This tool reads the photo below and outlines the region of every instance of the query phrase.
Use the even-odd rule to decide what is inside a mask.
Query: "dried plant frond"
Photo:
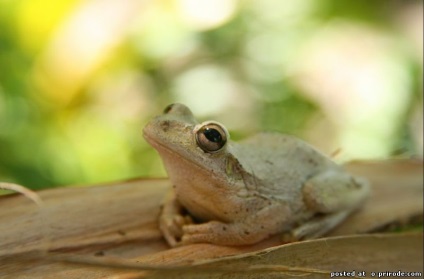
[[[38,194],[31,190],[21,185],[16,184],[12,183],[0,182],[0,189],[9,190],[20,193],[34,202],[39,206],[42,206],[42,201]]]

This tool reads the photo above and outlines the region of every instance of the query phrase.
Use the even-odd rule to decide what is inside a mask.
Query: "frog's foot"
[[[351,209],[339,212],[330,214],[316,217],[295,228],[291,231],[282,235],[282,241],[286,243],[291,242],[308,239],[314,239],[323,236],[340,223],[351,213]]]
[[[269,233],[265,231],[257,231],[249,229],[249,227],[244,225],[245,224],[233,223],[229,224],[216,221],[210,221],[210,222],[199,224],[187,225],[183,226],[183,234],[181,244],[204,243],[211,243],[221,245],[246,245],[255,243],[269,236]]]
[[[160,221],[159,223],[160,229],[164,237],[170,246],[174,247],[178,245],[183,235],[183,226],[188,224],[192,224],[193,222],[192,218],[188,215],[172,214],[162,214],[160,217]]]

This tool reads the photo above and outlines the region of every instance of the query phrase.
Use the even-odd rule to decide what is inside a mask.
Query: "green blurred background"
[[[142,1],[138,0],[60,0],[0,0],[0,181],[14,182],[36,189],[67,185],[82,185],[141,177],[165,176],[159,156],[142,138],[141,129],[150,118],[160,113],[168,103],[181,102],[189,106],[200,120],[215,119],[225,124],[235,140],[263,130],[279,131],[296,135],[310,142],[327,154],[342,149],[336,159],[341,162],[356,159],[382,159],[396,156],[423,157],[422,109],[423,81],[423,1],[385,0],[265,0],[261,1],[205,0]]]

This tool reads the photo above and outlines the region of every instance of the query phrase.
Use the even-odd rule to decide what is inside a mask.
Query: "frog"
[[[151,119],[143,129],[143,137],[159,153],[172,185],[164,198],[159,217],[159,227],[166,241],[171,247],[199,243],[207,243],[228,246],[251,245],[278,234],[288,242],[322,237],[346,219],[351,213],[360,208],[370,194],[370,184],[366,178],[350,174],[340,165],[311,145],[297,137],[276,132],[262,132],[237,142],[230,139],[230,134],[224,125],[216,121],[198,122],[189,108],[183,104],[176,103],[166,106],[162,114]]]

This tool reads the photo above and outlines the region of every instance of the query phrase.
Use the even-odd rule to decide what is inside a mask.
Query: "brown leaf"
[[[147,266],[160,265],[162,270],[164,266],[191,266],[184,276],[191,276],[192,264],[198,265],[200,260],[209,260],[229,255],[240,255],[244,260],[232,258],[225,259],[224,266],[231,266],[231,270],[218,273],[204,273],[210,277],[223,272],[238,273],[237,268],[247,269],[245,261],[250,261],[250,272],[256,276],[264,272],[270,276],[281,276],[282,271],[296,274],[306,272],[318,277],[329,277],[328,272],[349,267],[359,269],[383,267],[382,263],[399,261],[399,269],[417,268],[417,252],[422,246],[422,235],[371,235],[324,239],[277,246],[281,243],[277,236],[252,246],[234,247],[199,244],[169,249],[162,239],[157,224],[160,202],[170,184],[166,179],[146,179],[116,183],[97,187],[52,189],[38,192],[45,205],[40,209],[24,197],[18,195],[0,196],[0,256],[0,275],[11,274],[15,277],[42,278],[82,278],[103,278],[114,275],[118,278],[129,278],[140,276],[140,271],[131,265],[135,264]],[[372,183],[372,195],[362,209],[357,212],[331,233],[332,237],[384,230],[393,225],[401,227],[416,221],[422,223],[423,201],[423,161],[397,160],[376,162],[358,162],[345,166],[353,173],[367,177]],[[98,261],[110,264],[107,268],[94,265],[66,262],[54,255],[63,262],[52,261],[51,257],[45,258],[46,251],[55,251],[87,262]],[[245,254],[249,252],[259,251],[272,246],[278,247],[255,254]],[[168,271],[175,277],[186,269]],[[276,255],[277,262],[272,262],[271,255]],[[109,261],[119,262],[119,269]],[[157,276],[149,272],[143,271],[144,275]],[[264,263],[260,259],[266,259],[267,267]],[[356,266],[346,265],[355,262]]]
[[[209,260],[196,260],[189,264],[170,265],[144,264],[137,261],[118,259],[97,259],[84,257],[66,256],[38,258],[38,267],[43,266],[52,274],[58,277],[75,278],[133,278],[300,278],[330,278],[337,273],[350,272],[352,273],[343,277],[380,277],[385,272],[423,272],[423,255],[422,251],[423,239],[423,233],[405,233],[401,234],[382,234],[347,236],[326,238],[282,245],[255,252]],[[190,245],[192,250],[205,248],[203,244]],[[38,277],[43,278],[46,274],[40,273]],[[28,258],[25,267],[31,264]],[[20,277],[26,272],[19,272]],[[387,274],[383,277],[394,277]],[[37,275],[32,271],[31,276]],[[373,271],[376,275],[372,275]]]
[[[365,271],[367,276],[371,277],[371,272],[404,271],[423,272],[423,255],[422,251],[423,239],[422,232],[413,234],[382,234],[349,236],[328,238],[287,244],[267,249],[257,252],[202,262],[194,262],[191,268],[180,270],[164,270],[156,271],[150,278],[163,278],[167,277],[178,278],[220,278],[224,275],[228,278],[245,278],[249,276],[253,278],[299,278],[329,278],[333,272],[357,272]]]

